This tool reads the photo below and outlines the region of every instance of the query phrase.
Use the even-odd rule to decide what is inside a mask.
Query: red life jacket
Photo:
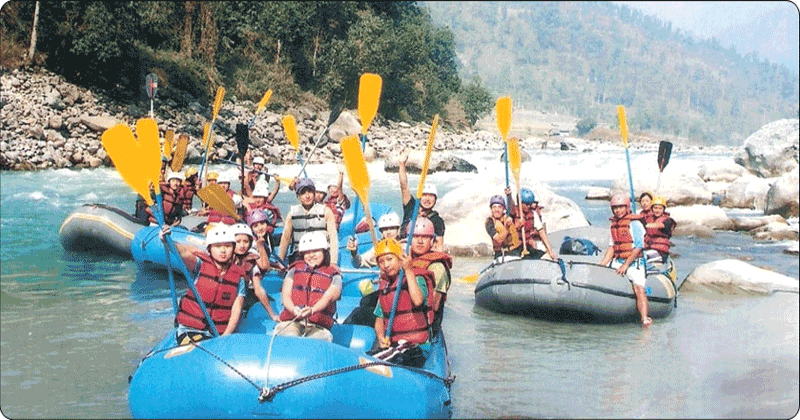
[[[220,273],[209,254],[205,253],[194,254],[202,261],[195,284],[196,289],[207,309],[219,333],[223,333],[227,327],[231,314],[233,304],[237,297],[239,280],[245,276],[241,267],[232,264],[221,278]],[[179,310],[175,321],[182,325],[201,330],[205,330],[209,328],[206,320],[194,294],[190,288],[180,300]]]
[[[192,202],[193,198],[196,193],[196,188],[194,183],[190,183],[188,184],[183,184],[180,190],[180,196],[183,208],[186,210],[191,210],[192,206]]]
[[[630,229],[630,223],[634,220],[641,220],[641,215],[635,215],[630,213],[621,219],[614,217],[610,218],[611,222],[611,235],[614,243],[613,248],[614,254],[614,258],[626,259],[630,256],[633,249],[633,238]]]
[[[432,251],[412,259],[412,267],[416,269],[423,269],[427,271],[431,263],[439,262],[444,265],[448,278],[450,275],[450,270],[453,264],[452,257],[445,253]],[[433,323],[434,316],[442,315],[447,294],[443,294],[439,310],[435,311],[431,302],[431,310],[429,314],[429,322]],[[435,292],[436,280],[437,279],[433,278],[433,288],[429,287],[428,297],[429,303],[431,300],[430,295]],[[433,276],[432,271],[431,274]]]
[[[251,204],[247,205],[247,213],[253,210],[258,209],[262,209],[266,211],[267,217],[267,233],[270,234],[273,232],[277,224],[281,219],[281,214],[279,209],[271,203],[266,202],[263,204]]]
[[[183,201],[180,195],[181,190],[174,192],[169,188],[169,184],[163,181],[160,185],[162,200],[162,207],[164,218],[164,222],[169,225],[173,224],[182,215]],[[149,207],[146,211],[149,217],[149,223],[156,223],[157,221],[152,211]]]
[[[248,283],[248,286],[252,288],[252,270],[255,266],[259,256],[253,253],[248,252],[237,265],[241,267],[245,273],[245,277]],[[235,259],[239,259],[239,256],[234,256]]]
[[[226,225],[232,225],[236,223],[236,219],[228,215],[226,215],[212,208],[209,212],[206,220],[207,224],[216,223],[222,223]]]
[[[525,236],[525,240],[528,245],[528,247],[535,248],[536,242],[538,240],[540,240],[540,234],[539,230],[535,229],[534,224],[534,213],[530,211],[526,211],[524,215],[525,221],[524,226]],[[535,210],[536,214],[537,214],[541,220],[541,207],[536,206]]]
[[[350,206],[349,200],[345,195],[340,192],[342,199],[340,203],[338,197],[328,197],[324,202],[325,205],[331,209],[335,217],[337,228],[340,224],[344,214]]]
[[[431,322],[433,318],[433,309],[430,303],[430,294],[433,289],[433,277],[430,271],[424,269],[414,268],[412,273],[416,276],[424,276],[429,296],[425,305],[415,307],[409,295],[407,281],[403,282],[402,289],[399,296],[392,327],[392,335],[390,339],[395,345],[399,340],[404,339],[413,344],[421,344],[429,340],[429,333]],[[391,312],[397,287],[397,276],[390,281],[383,273],[380,278],[378,293],[378,303],[387,319]]]
[[[292,302],[297,306],[311,306],[318,302],[330,287],[334,275],[340,274],[339,270],[334,266],[325,266],[312,269],[303,260],[298,260],[289,267],[295,269],[293,277],[293,286],[291,292]],[[332,301],[321,312],[316,312],[309,317],[308,320],[324,327],[330,329],[334,323],[334,318],[336,311],[336,302]],[[280,321],[290,321],[296,316],[285,308],[280,315]]]
[[[670,236],[662,230],[664,229],[646,228],[645,241],[645,249],[653,249],[665,254],[669,254],[670,244]],[[669,219],[669,215],[665,212],[663,215],[647,222],[648,223],[658,222],[663,224]]]

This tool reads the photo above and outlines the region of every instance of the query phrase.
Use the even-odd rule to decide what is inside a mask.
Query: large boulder
[[[746,168],[730,160],[721,161],[706,162],[700,165],[698,169],[698,175],[704,182],[731,182],[748,173]]]
[[[446,250],[454,254],[468,256],[490,256],[492,252],[491,241],[483,223],[490,214],[488,203],[491,196],[503,192],[499,186],[505,182],[498,178],[488,178],[475,185],[478,181],[464,185],[445,194],[437,204],[436,208],[447,225],[444,240]],[[523,184],[531,188],[543,209],[542,217],[548,232],[575,227],[589,226],[589,223],[576,203],[569,199],[555,194],[544,185],[523,180]]]
[[[671,207],[667,209],[673,219],[677,222],[678,226],[685,224],[694,224],[707,227],[716,230],[733,230],[735,226],[734,222],[728,217],[724,210],[716,206],[708,205],[694,205],[690,206],[685,206]]]
[[[89,128],[94,131],[99,132],[103,132],[108,129],[120,123],[120,121],[112,117],[104,116],[81,116],[81,122]]]
[[[712,200],[712,194],[703,181],[696,173],[677,173],[673,172],[667,177],[666,169],[659,184],[658,179],[659,170],[655,170],[634,172],[636,175],[634,179],[634,189],[637,200],[640,194],[646,191],[656,194],[656,192],[667,200],[668,205],[710,204]],[[629,193],[629,182],[627,174],[615,180],[611,188],[611,194]]]
[[[748,217],[736,217],[731,219],[735,225],[734,230],[739,231],[750,231],[772,223],[780,223],[788,226],[788,222],[784,218],[779,215],[772,215],[768,216]]]
[[[435,153],[430,158],[428,173],[440,172],[470,172],[477,173],[477,168],[466,160],[449,154]],[[421,150],[410,150],[406,164],[406,169],[408,173],[415,174],[420,174],[424,163],[425,155],[425,151]],[[384,170],[388,173],[397,173],[399,170],[399,155],[390,155],[385,157],[384,166]]]
[[[743,146],[734,158],[735,162],[763,177],[775,177],[780,176],[789,171],[798,172],[798,144],[800,140],[800,119],[783,119],[766,124],[746,139]]]
[[[766,197],[765,214],[778,214],[786,218],[793,217],[797,217],[799,213],[800,199],[799,176],[797,170],[786,173],[772,184],[767,193]]]
[[[724,293],[736,293],[740,291],[763,294],[769,294],[779,291],[798,293],[798,280],[775,272],[756,267],[742,261],[733,259],[715,261],[702,265],[694,269],[687,277],[682,286],[682,290],[714,290]]]
[[[753,175],[748,174],[738,178],[727,187],[719,206],[731,208],[742,208],[763,210],[766,205],[766,200],[767,194],[770,188],[770,179],[757,177]]]
[[[335,122],[330,127],[328,135],[334,142],[338,143],[341,138],[352,135],[358,135],[361,131],[361,126],[357,117],[347,110],[343,110]]]

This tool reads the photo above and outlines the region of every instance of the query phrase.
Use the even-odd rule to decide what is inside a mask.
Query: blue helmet
[[[537,201],[534,194],[530,189],[526,188],[522,188],[520,191],[521,201],[526,204],[531,204]]]

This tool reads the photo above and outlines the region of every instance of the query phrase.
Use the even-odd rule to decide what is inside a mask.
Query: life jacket
[[[433,317],[433,309],[431,303],[430,294],[433,289],[433,276],[429,270],[414,268],[413,275],[424,277],[428,288],[428,297],[427,302],[420,306],[415,307],[412,302],[408,291],[408,284],[404,280],[398,300],[392,327],[392,335],[389,340],[395,345],[399,340],[404,339],[413,344],[425,343],[430,337],[429,331]],[[378,292],[378,303],[387,319],[391,312],[397,287],[397,276],[390,281],[385,275],[381,273]]]
[[[215,223],[222,223],[229,226],[235,224],[236,220],[232,217],[228,215],[224,214],[220,212],[215,209],[210,209],[206,221],[208,225]]]
[[[192,209],[192,202],[193,198],[197,191],[194,182],[190,183],[184,183],[180,190],[180,196],[183,208],[188,211]]]
[[[163,181],[160,185],[162,200],[162,207],[165,224],[172,225],[176,220],[180,219],[183,213],[183,201],[181,197],[181,190],[174,192],[169,188],[169,184]],[[153,213],[152,209],[148,208],[146,211],[149,217],[149,223],[156,223],[157,221]]]
[[[199,273],[195,282],[195,287],[217,329],[218,333],[223,333],[227,327],[230,317],[233,304],[237,297],[239,280],[246,276],[241,267],[234,264],[230,265],[224,275],[220,278],[220,273],[210,256],[206,253],[194,253],[201,261]],[[185,326],[201,330],[205,330],[209,328],[208,324],[193,292],[189,289],[180,301],[176,322]]]
[[[293,303],[297,306],[305,306],[310,307],[320,300],[324,294],[330,287],[334,275],[340,274],[339,270],[333,266],[325,266],[311,269],[303,260],[298,260],[289,267],[295,269],[293,277],[293,286],[291,292],[291,298]],[[334,318],[336,311],[336,302],[332,301],[321,312],[316,312],[309,317],[308,320],[324,327],[330,329],[334,323]],[[290,321],[296,316],[285,308],[280,315],[280,321]]]
[[[534,228],[534,223],[535,217],[533,212],[527,211],[524,215],[524,221],[525,240],[529,247],[535,248],[537,240],[541,240],[540,237],[541,236],[539,230]],[[536,206],[535,211],[536,213],[542,221],[541,214],[541,207]]]
[[[325,210],[325,205],[315,202],[311,208],[307,210],[300,204],[292,207],[290,211],[291,215],[292,229],[292,237],[293,245],[296,247],[300,239],[304,233],[314,231],[326,231]]]
[[[323,202],[327,207],[331,209],[336,219],[337,230],[345,212],[350,206],[350,201],[344,194],[340,192],[340,196],[343,200],[339,200],[339,197],[329,197]]]
[[[649,249],[653,249],[665,254],[669,254],[670,242],[669,240],[671,235],[666,234],[663,229],[646,228],[645,239],[645,244],[644,248]],[[665,222],[669,219],[669,215],[665,212],[663,215],[647,222],[648,223],[659,222],[663,224]]]
[[[503,251],[507,252],[517,248],[521,245],[520,234],[514,226],[512,226],[509,233],[501,244],[492,239],[492,244],[494,252],[497,253]],[[499,220],[492,217],[487,218],[487,221],[491,220],[494,225],[496,233],[506,229],[505,222],[509,217],[504,214]]]
[[[613,244],[614,258],[627,259],[634,248],[633,243],[633,238],[630,229],[630,223],[635,220],[641,220],[641,215],[629,214],[620,219],[614,217],[610,218],[611,222],[611,234],[614,245]]]
[[[279,221],[281,221],[281,214],[279,209],[270,202],[266,202],[263,204],[256,204],[252,203],[247,205],[247,212],[258,209],[262,209],[266,211],[267,217],[266,222],[268,226],[267,229],[267,233],[269,234],[273,233],[276,226]]]
[[[428,270],[429,265],[435,262],[440,262],[445,268],[448,277],[450,277],[450,269],[452,268],[453,262],[452,257],[445,253],[432,251],[424,254],[412,259],[412,268]],[[434,316],[442,315],[446,298],[446,294],[444,294],[441,300],[440,308],[437,312],[431,307],[432,311],[429,315],[429,322],[433,323]],[[434,277],[433,282],[433,288],[429,288],[428,297],[429,295],[429,302],[431,294],[435,292],[436,282],[437,281]]]
[[[259,255],[255,254],[251,252],[248,252],[237,265],[241,267],[245,273],[245,277],[249,288],[253,288],[252,277],[252,270],[256,265]],[[234,255],[234,259],[239,259],[240,256]]]

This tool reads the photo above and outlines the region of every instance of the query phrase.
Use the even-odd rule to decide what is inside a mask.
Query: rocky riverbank
[[[110,166],[111,162],[101,144],[102,132],[120,122],[133,126],[138,118],[149,117],[149,103],[136,106],[118,104],[101,95],[67,82],[60,76],[42,69],[6,71],[0,78],[0,170],[34,170],[52,168],[76,168]],[[365,155],[366,159],[385,158],[390,162],[402,148],[424,150],[431,125],[389,121],[376,118],[369,130],[369,142]],[[180,110],[173,102],[156,100],[154,118],[161,130],[173,130],[176,134],[187,133],[190,137],[186,160],[189,164],[200,163],[201,157],[202,126],[211,118],[210,106],[195,102]],[[250,132],[251,148],[255,156],[264,156],[269,163],[282,164],[296,162],[296,152],[285,138],[280,121],[283,115],[267,110],[258,117]],[[236,124],[249,122],[256,107],[254,103],[226,97],[214,127],[211,159],[230,156],[236,149],[234,134]],[[439,127],[435,144],[436,151],[502,149],[498,132],[492,130],[453,131]],[[520,142],[522,149],[555,149],[584,152],[620,148],[619,142],[597,133],[588,139],[555,137],[524,137]],[[356,110],[345,110],[331,127],[328,139],[334,138],[312,156],[311,163],[336,161],[342,157],[337,140],[344,136],[361,132]],[[301,106],[287,111],[296,117],[301,151],[307,157],[313,146],[312,142],[325,127],[330,115],[328,111],[317,112],[309,107]],[[436,153],[436,159],[431,165],[431,171],[474,171],[474,165],[444,153]],[[655,150],[659,143],[652,138],[632,135],[630,147],[634,149]],[[676,143],[675,150],[714,151],[719,147],[685,146]],[[388,162],[387,169],[392,170],[396,163]]]

